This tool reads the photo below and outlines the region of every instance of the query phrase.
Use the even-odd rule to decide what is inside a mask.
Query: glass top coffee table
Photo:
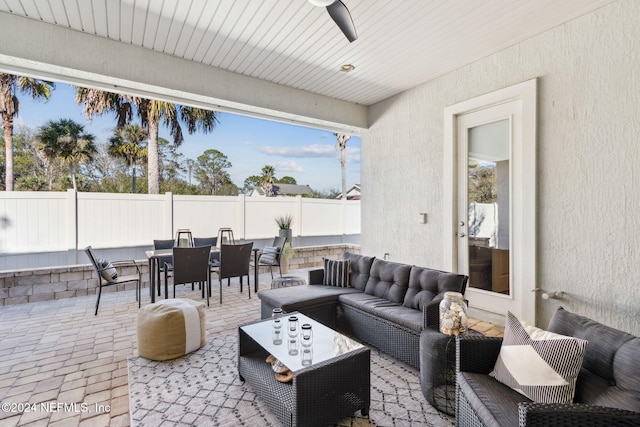
[[[359,410],[364,415],[368,415],[370,403],[370,350],[365,346],[300,313],[290,313],[282,317],[281,333],[277,333],[270,319],[250,323],[239,327],[238,371],[241,379],[247,382],[282,423],[286,426],[325,426],[348,416]],[[313,344],[309,347],[301,346],[300,336],[290,337],[287,330],[287,320],[289,316],[297,316],[300,328],[303,324],[310,324],[313,332]],[[270,364],[266,363],[266,357],[271,354],[276,357],[293,372],[295,378],[289,383],[281,383],[277,381]]]

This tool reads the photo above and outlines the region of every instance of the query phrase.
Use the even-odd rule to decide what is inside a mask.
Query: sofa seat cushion
[[[411,266],[393,262],[375,259],[372,264],[369,276],[364,292],[397,303],[402,303],[408,288],[409,278]]]
[[[352,288],[318,285],[300,285],[300,286],[275,289],[263,290],[258,293],[259,298],[266,303],[273,307],[279,307],[288,312],[296,311],[306,307],[337,301],[339,295],[347,293],[356,293],[360,294],[361,292]]]
[[[356,293],[344,294],[338,296],[338,301],[342,304],[354,307],[371,314],[375,314],[375,308],[380,305],[385,305],[392,304],[391,302],[382,298],[360,292]]]
[[[376,296],[361,293],[359,294],[347,294],[341,295],[338,297],[340,304],[354,307],[381,318],[416,331],[420,332],[422,328],[423,319],[421,311],[408,308],[401,305]]]
[[[384,306],[376,308],[375,314],[380,317],[420,333],[423,327],[423,316],[421,311],[408,308],[398,304],[394,305]]]
[[[477,373],[463,372],[457,374],[457,383],[465,397],[468,403],[473,409],[484,425],[490,426],[494,425],[509,426],[515,426],[519,425],[518,411],[518,402],[531,402],[531,400],[487,375]]]

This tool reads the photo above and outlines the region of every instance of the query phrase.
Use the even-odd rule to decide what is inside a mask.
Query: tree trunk
[[[5,191],[13,191],[14,187],[14,178],[13,145],[12,141],[13,129],[13,118],[7,114],[3,114],[3,122],[5,146]]]
[[[148,181],[148,194],[159,194],[159,164],[158,141],[158,120],[152,119],[154,120],[149,120],[148,127]]]
[[[132,164],[132,193],[136,194],[136,167],[135,160]]]
[[[72,181],[74,191],[78,192],[77,191],[77,187],[75,173],[75,169],[73,163],[70,163],[69,166],[69,171]]]

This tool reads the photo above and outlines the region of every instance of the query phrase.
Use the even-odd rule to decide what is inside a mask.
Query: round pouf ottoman
[[[202,347],[206,341],[205,308],[203,303],[185,299],[168,299],[142,307],[138,312],[137,323],[138,351],[139,355],[148,359],[159,361],[172,359],[183,356]]]

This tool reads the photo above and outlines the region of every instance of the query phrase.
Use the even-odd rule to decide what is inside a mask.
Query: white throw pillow
[[[574,397],[576,380],[581,368],[584,355],[588,341],[581,339],[560,335],[537,328],[517,319],[511,312],[507,313],[504,337],[500,352],[493,371],[489,374],[499,381],[538,403],[571,403]]]

